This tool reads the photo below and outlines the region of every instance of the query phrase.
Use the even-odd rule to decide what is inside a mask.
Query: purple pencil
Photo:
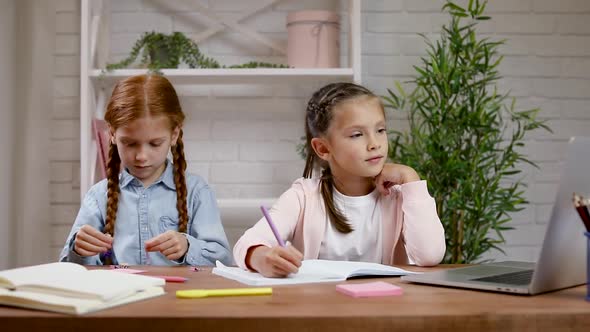
[[[270,227],[278,243],[281,247],[285,247],[285,243],[281,237],[269,214],[267,209],[263,206],[261,206],[261,208],[262,212]]]

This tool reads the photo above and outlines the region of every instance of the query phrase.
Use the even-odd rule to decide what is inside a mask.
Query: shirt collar
[[[162,183],[170,189],[175,190],[176,188],[174,181],[173,166],[172,162],[167,159],[166,162],[166,167],[159,179],[155,181],[152,185],[155,184]],[[131,184],[138,186],[142,186],[141,181],[136,178],[128,172],[127,168],[123,168],[125,169],[121,172],[120,179],[120,187],[123,188]]]

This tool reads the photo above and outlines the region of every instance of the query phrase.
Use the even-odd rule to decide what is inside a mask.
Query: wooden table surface
[[[185,283],[167,283],[165,289],[167,293],[163,296],[80,316],[72,316],[47,312],[5,307],[0,307],[0,331],[108,331],[283,331],[405,331],[431,330],[446,331],[590,331],[590,302],[585,300],[586,287],[582,286],[535,296],[510,295],[487,292],[411,284],[396,278],[378,278],[400,286],[404,289],[404,294],[400,296],[369,298],[354,298],[335,292],[335,283],[310,284],[273,287],[273,296],[224,297],[195,299],[176,299],[175,290],[198,288],[221,288],[248,287],[240,283],[210,274],[211,268],[204,268],[197,272],[190,271],[188,267],[136,267],[149,270],[146,274],[186,276],[190,279]],[[346,281],[350,283],[373,281],[378,279],[359,279]],[[428,271],[424,268],[404,267],[411,270]]]

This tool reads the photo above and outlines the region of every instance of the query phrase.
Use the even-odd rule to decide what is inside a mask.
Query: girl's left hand
[[[415,181],[419,181],[420,177],[414,169],[408,166],[400,164],[386,163],[383,168],[380,174],[375,177],[375,184],[379,191],[383,195],[389,195],[389,188],[397,184],[402,184]]]
[[[154,252],[160,252],[164,255],[170,260],[177,260],[186,254],[188,247],[188,240],[184,234],[171,230],[167,231],[145,242],[145,246],[147,251]]]

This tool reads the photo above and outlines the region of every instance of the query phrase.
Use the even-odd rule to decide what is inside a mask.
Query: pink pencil
[[[144,247],[146,248],[144,248],[146,252],[146,263],[147,265],[151,265],[151,259],[150,261],[149,251],[147,250],[147,246]]]
[[[165,280],[167,281],[165,282],[175,282],[180,283],[184,282],[188,280],[188,278],[178,276],[174,276],[156,275],[147,275],[151,277],[161,278]]]

